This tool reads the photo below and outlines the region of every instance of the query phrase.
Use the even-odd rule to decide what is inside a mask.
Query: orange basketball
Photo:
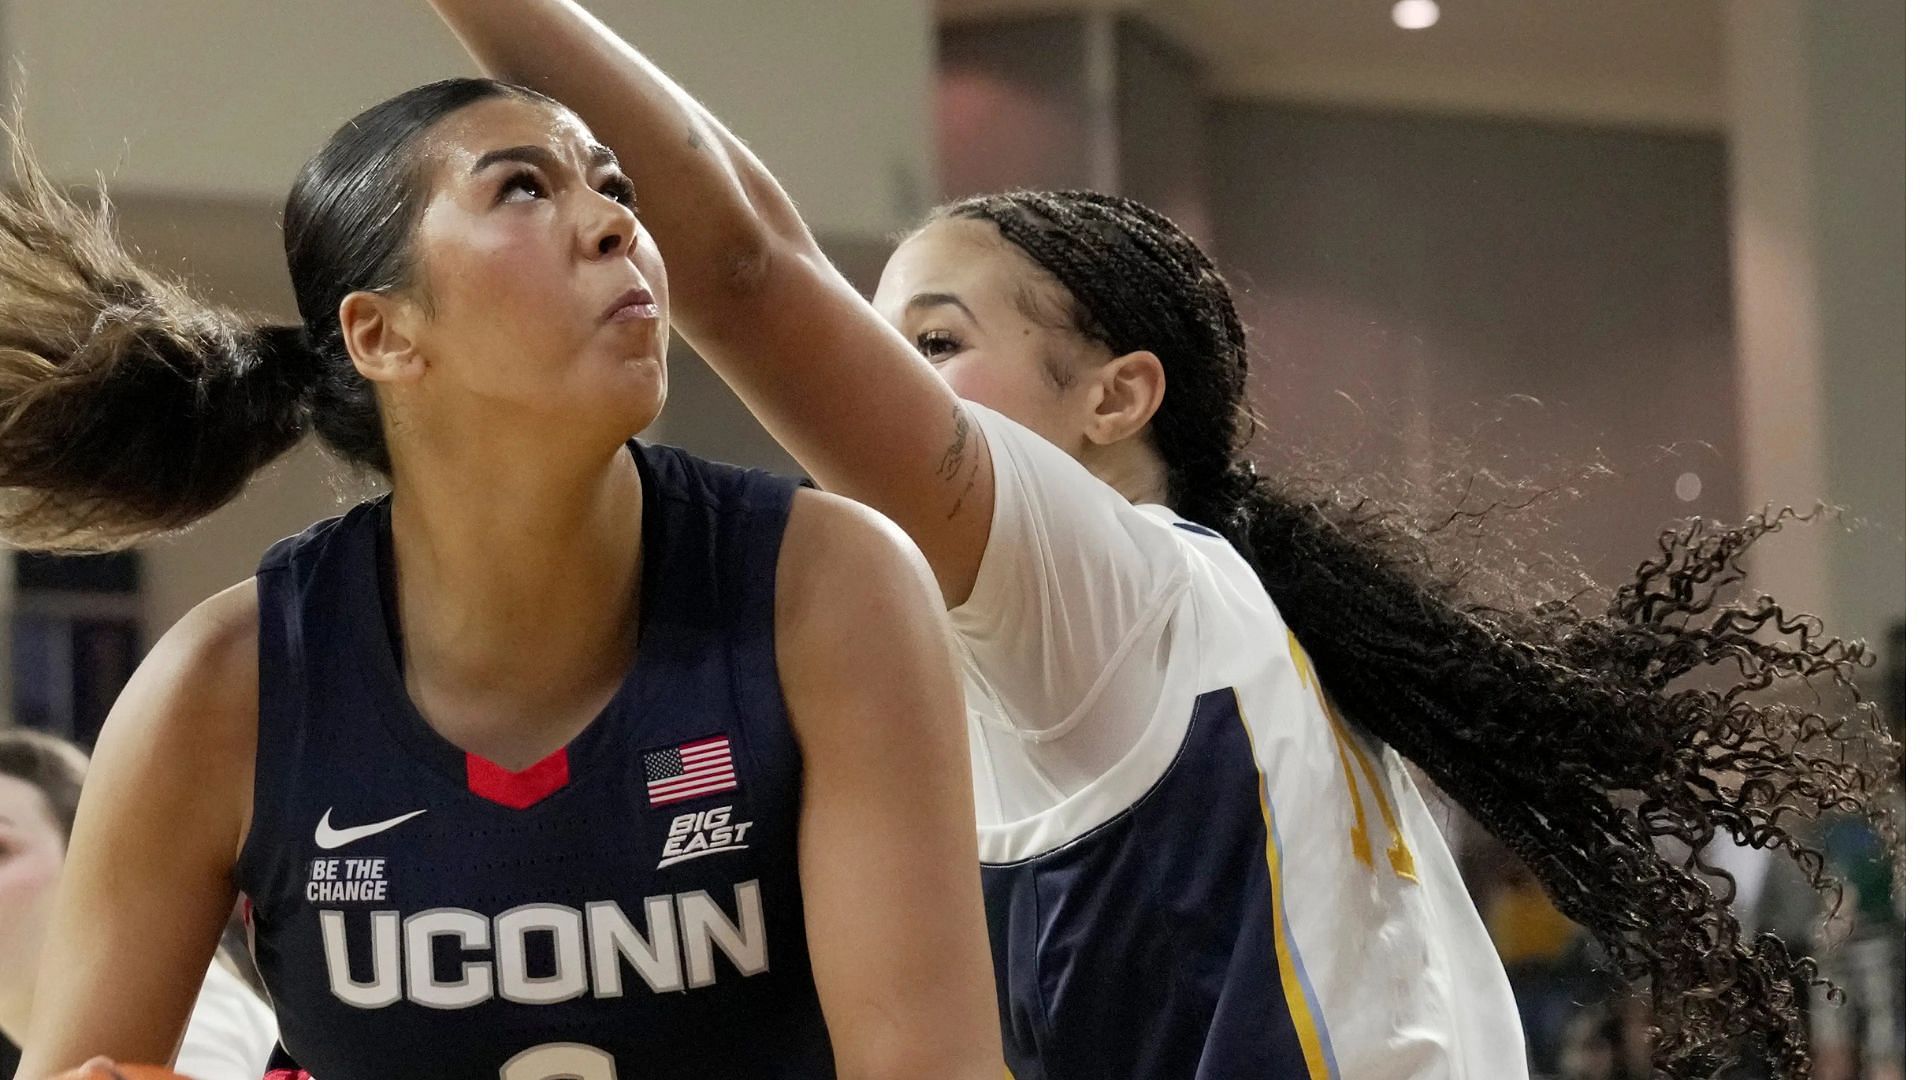
[[[191,1080],[163,1066],[117,1064],[112,1066],[97,1066],[72,1070],[61,1074],[51,1080]]]

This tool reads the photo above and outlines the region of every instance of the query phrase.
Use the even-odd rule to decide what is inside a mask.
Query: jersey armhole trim
[[[284,612],[265,603],[265,594],[270,587],[270,578],[285,578],[291,571],[283,561],[271,567],[262,567],[254,574],[254,588],[259,611],[256,617],[257,655],[255,661],[258,674],[254,724],[253,779],[249,793],[247,826],[235,855],[231,873],[237,890],[251,899],[250,887],[271,855],[261,848],[274,833],[280,818],[269,784],[276,780],[266,760],[273,748],[268,744],[274,733],[269,731],[269,695],[284,689],[267,677],[269,650],[291,652],[295,647],[283,624],[268,628],[271,620],[284,616]]]
[[[782,509],[757,505],[732,508],[731,512],[746,520],[776,516],[780,523],[771,542],[756,544],[749,554],[748,577],[755,571],[764,573],[767,586],[757,597],[750,583],[737,577],[728,584],[735,617],[751,627],[745,634],[729,634],[725,646],[729,693],[736,718],[741,754],[755,776],[765,768],[763,738],[790,745],[795,759],[804,765],[779,665],[777,612],[780,562],[797,490]]]
[[[1135,622],[1121,638],[1100,672],[1076,705],[1059,721],[1043,728],[1022,727],[1008,719],[1011,713],[998,691],[984,674],[965,635],[959,635],[968,668],[994,704],[994,713],[983,717],[983,722],[1026,741],[1038,743],[1056,740],[1072,732],[1090,712],[1145,634],[1154,627],[1163,625],[1190,579],[1184,568],[1164,581]]]

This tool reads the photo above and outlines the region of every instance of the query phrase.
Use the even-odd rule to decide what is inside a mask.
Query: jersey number
[[[1388,798],[1372,756],[1358,742],[1344,720],[1332,707],[1303,648],[1289,630],[1288,637],[1289,649],[1296,668],[1314,690],[1332,732],[1352,805],[1354,820],[1350,835],[1355,857],[1370,868],[1376,865],[1367,812],[1356,776],[1356,767],[1368,788],[1389,836],[1386,855],[1388,863],[1397,875],[1410,881],[1417,881],[1412,853],[1404,838],[1392,801]]]
[[[614,1057],[600,1049],[578,1043],[550,1043],[524,1050],[500,1068],[499,1080],[618,1080]]]

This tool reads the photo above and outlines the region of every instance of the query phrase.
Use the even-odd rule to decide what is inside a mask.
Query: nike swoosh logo
[[[323,850],[331,850],[372,836],[392,828],[426,812],[424,809],[401,815],[384,821],[342,829],[335,829],[331,823],[331,809],[330,807],[316,827],[314,838],[316,845]]]

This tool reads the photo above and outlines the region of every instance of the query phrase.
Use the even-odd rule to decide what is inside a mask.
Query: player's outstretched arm
[[[923,1078],[927,1080],[997,1080],[1003,1076],[996,1004],[975,844],[961,685],[934,584],[923,561],[900,531],[869,510],[833,496],[803,490],[795,503],[778,570],[777,643],[780,678],[804,761],[799,866],[813,968],[841,1078]]]
[[[107,720],[90,766],[55,906],[19,1076],[39,1080],[103,1054],[121,1061],[170,1062],[236,897],[231,873],[250,813],[257,725],[257,605],[251,581],[204,602],[164,636],[130,681]]]
[[[543,91],[572,108],[613,148],[636,185],[640,216],[658,243],[669,270],[673,322],[770,431],[823,486],[878,508],[903,527],[925,554],[950,605],[970,595],[993,516],[992,462],[960,401],[911,347],[828,263],[780,186],[744,144],[646,58],[571,0],[432,0],[433,5],[488,74]]]

